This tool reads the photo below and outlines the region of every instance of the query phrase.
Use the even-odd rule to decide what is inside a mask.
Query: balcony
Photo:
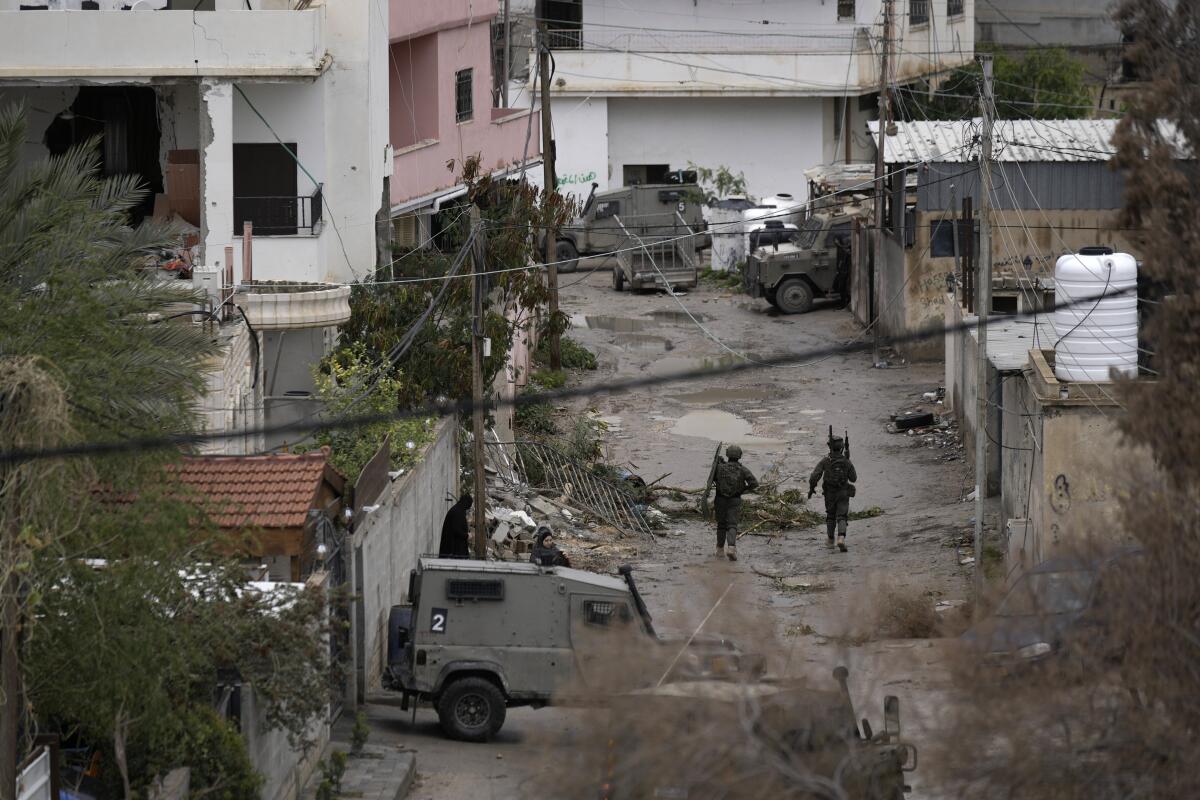
[[[322,218],[322,188],[318,187],[311,196],[262,196],[234,197],[234,235],[241,235],[244,222],[252,222],[254,236],[280,236],[315,235]]]
[[[272,281],[249,283],[238,290],[238,300],[255,330],[271,331],[329,327],[342,324],[350,319],[349,295],[350,287],[325,284]]]
[[[0,78],[51,78],[55,79],[185,77],[317,77],[326,66],[323,27],[324,7],[301,10],[236,10],[198,11],[165,9],[140,11],[51,10],[16,10],[17,4],[0,0]],[[123,42],[132,46],[114,46]]]

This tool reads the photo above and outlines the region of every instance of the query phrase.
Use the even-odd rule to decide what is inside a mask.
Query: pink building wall
[[[447,0],[435,3],[393,0],[389,72],[391,141],[396,153],[390,193],[393,205],[457,185],[462,160],[479,153],[484,170],[493,171],[519,162],[526,151],[526,135],[530,123],[528,110],[492,108],[491,23],[497,12],[498,1]],[[456,121],[455,72],[469,68],[473,70],[473,115],[469,121]],[[526,158],[540,155],[540,119],[534,111]],[[450,159],[455,161],[454,172],[445,167]]]

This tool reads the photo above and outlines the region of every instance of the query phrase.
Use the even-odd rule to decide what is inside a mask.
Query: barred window
[[[470,121],[473,117],[473,68],[468,68],[455,72],[456,122]]]
[[[839,21],[848,20],[854,20],[856,17],[856,0],[838,0],[837,5],[837,16]]]
[[[929,23],[929,0],[910,0],[909,21],[911,25],[917,25]]]
[[[947,0],[947,17],[964,15],[964,0]]]

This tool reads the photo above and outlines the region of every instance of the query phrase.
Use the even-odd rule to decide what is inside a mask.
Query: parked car
[[[964,633],[959,639],[983,657],[987,663],[1010,670],[1053,661],[1063,654],[1074,637],[1103,635],[1106,631],[1105,619],[1101,612],[1106,590],[1111,586],[1114,572],[1138,556],[1141,549],[1126,549],[1094,558],[1062,557],[1049,559],[1028,570],[1013,585],[993,612]]]

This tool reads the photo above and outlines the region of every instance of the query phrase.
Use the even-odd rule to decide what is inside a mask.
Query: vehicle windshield
[[[996,612],[996,616],[1026,616],[1064,614],[1082,611],[1087,607],[1090,591],[1096,577],[1093,572],[1079,570],[1062,572],[1031,573],[1023,577],[1006,596]]]
[[[812,247],[815,242],[817,236],[823,228],[823,222],[819,219],[815,217],[810,217],[804,224],[801,229],[800,233],[796,240],[797,245],[803,249],[808,249]]]

